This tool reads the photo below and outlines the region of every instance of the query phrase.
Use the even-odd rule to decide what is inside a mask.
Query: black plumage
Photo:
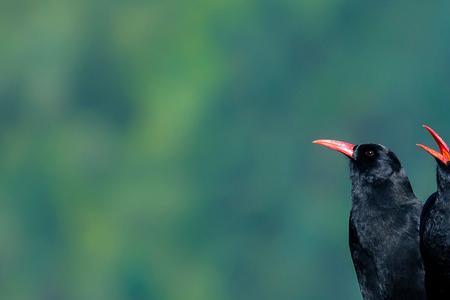
[[[352,204],[349,223],[349,242],[350,250],[362,295],[365,300],[394,299],[426,299],[424,284],[424,272],[419,247],[419,222],[421,210],[421,204],[415,196],[407,176],[395,154],[384,146],[376,144],[365,144],[354,146],[353,151],[346,153],[327,143],[319,140],[317,143],[342,152],[350,157],[350,176],[352,183]]]
[[[450,152],[448,147],[432,128],[425,126],[438,143],[440,149],[440,153],[422,145],[418,145],[435,157],[437,161],[436,177],[437,181],[437,192],[433,193],[428,199],[425,204],[421,215],[420,232],[420,247],[424,263],[426,273],[425,282],[428,299],[434,300],[437,299],[450,299],[450,168],[449,164]]]

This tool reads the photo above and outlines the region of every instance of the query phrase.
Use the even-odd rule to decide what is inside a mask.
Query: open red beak
[[[433,129],[426,125],[422,126],[431,134],[438,146],[440,150],[440,152],[439,152],[421,144],[417,144],[417,147],[418,146],[430,154],[444,164],[447,164],[450,160],[450,150],[446,143],[444,141]]]
[[[350,158],[353,158],[354,149],[355,145],[347,142],[342,141],[332,140],[320,139],[322,140],[317,140],[313,141],[314,144],[318,144],[326,147],[344,154]]]

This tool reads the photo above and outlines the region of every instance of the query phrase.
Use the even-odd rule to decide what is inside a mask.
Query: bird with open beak
[[[424,263],[425,271],[425,282],[428,299],[450,299],[450,163],[450,149],[444,141],[433,129],[428,126],[424,125],[425,129],[429,132],[436,142],[439,148],[439,152],[421,144],[417,145],[435,158],[437,163],[436,175],[437,183],[437,191],[430,196],[424,205],[421,217],[420,230],[420,247]]]
[[[365,300],[396,299],[426,299],[424,284],[424,271],[419,249],[419,222],[421,206],[413,191],[408,178],[399,160],[395,154],[384,146],[379,144],[368,144],[354,145],[347,142],[331,140],[317,140],[312,142],[342,153],[350,159],[350,177],[352,184],[351,196],[352,204],[349,221],[349,245],[352,258],[362,295]]]

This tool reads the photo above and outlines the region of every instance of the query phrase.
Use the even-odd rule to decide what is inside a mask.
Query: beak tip
[[[423,124],[422,127],[428,130],[429,128],[430,130],[430,126],[429,126],[425,124]]]

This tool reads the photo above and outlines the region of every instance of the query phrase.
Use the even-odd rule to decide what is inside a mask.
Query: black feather
[[[375,144],[367,144],[354,147],[354,157],[350,161],[350,175],[352,182],[352,206],[349,223],[349,244],[352,257],[362,294],[365,300],[380,299],[426,299],[424,284],[424,272],[419,247],[419,224],[421,209],[421,204],[416,197],[404,170],[395,154],[383,146]]]
[[[439,162],[437,169],[437,192],[431,195],[426,202],[422,211],[420,229],[420,247],[426,272],[425,283],[428,296],[429,299],[450,299],[450,171],[448,167]]]

